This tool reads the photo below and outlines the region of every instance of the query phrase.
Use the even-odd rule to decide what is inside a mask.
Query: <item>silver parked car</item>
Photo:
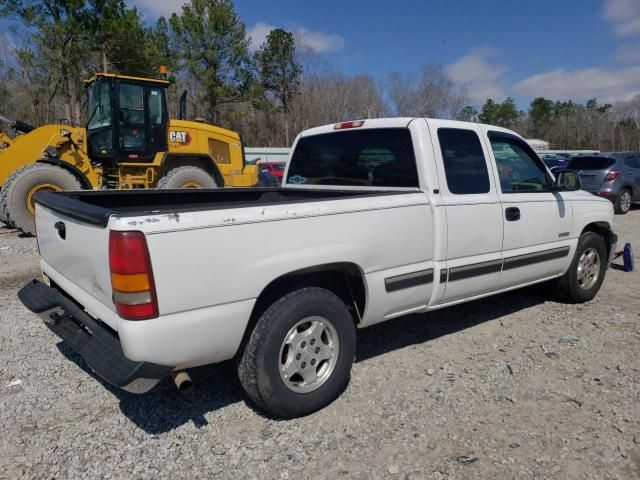
[[[583,155],[575,157],[569,162],[567,168],[578,172],[582,182],[582,188],[595,194],[609,199],[613,202],[616,213],[625,214],[630,210],[632,203],[640,201],[640,152],[623,152],[621,153],[601,153],[593,155]]]

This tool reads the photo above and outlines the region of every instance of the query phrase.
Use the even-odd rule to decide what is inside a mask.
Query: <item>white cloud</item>
[[[312,53],[323,53],[340,50],[344,48],[345,42],[343,37],[337,34],[331,34],[307,29],[303,27],[299,27],[294,31],[299,45],[304,49]]]
[[[506,94],[502,85],[502,78],[506,70],[503,66],[490,63],[490,59],[496,55],[497,50],[485,48],[473,50],[445,68],[454,82],[465,86],[472,101],[482,103],[489,98],[500,101],[506,98]]]
[[[640,0],[605,0],[603,14],[605,19],[613,23],[613,29],[615,34],[622,37],[640,34]]]
[[[253,51],[258,50],[262,44],[266,41],[266,38],[271,31],[277,27],[273,25],[268,24],[264,22],[258,22],[252,27],[247,30],[247,36],[251,39],[250,49]]]
[[[619,47],[617,51],[616,56],[617,60],[628,63],[640,63],[640,45],[625,44]]]
[[[596,68],[568,71],[562,68],[532,76],[517,83],[512,87],[514,91],[520,94],[532,97],[541,96],[559,100],[571,99],[581,101],[595,97],[602,101],[609,102],[620,100],[627,100],[640,92],[640,66],[617,70]]]
[[[339,35],[310,30],[304,27],[299,26],[294,28],[286,28],[286,30],[293,32],[299,47],[304,50],[313,53],[325,53],[342,49],[345,43],[343,37]],[[251,38],[251,46],[252,52],[256,50],[265,42],[266,38],[270,31],[279,27],[263,22],[259,22],[247,30],[247,36]]]
[[[130,0],[129,3],[139,9],[145,16],[154,20],[161,16],[169,17],[174,13],[180,13],[182,5],[186,4],[186,0]]]

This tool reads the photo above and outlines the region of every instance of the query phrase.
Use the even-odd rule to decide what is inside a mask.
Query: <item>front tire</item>
[[[158,182],[156,188],[159,189],[213,189],[218,187],[215,180],[204,170],[198,167],[192,166],[183,166],[171,170],[163,177]]]
[[[632,194],[630,190],[625,188],[621,191],[616,200],[614,207],[615,213],[623,215],[628,213],[631,207],[632,201]]]
[[[574,258],[568,271],[556,283],[556,291],[561,298],[571,303],[582,303],[592,300],[601,288],[606,272],[608,259],[607,248],[603,237],[593,232],[585,232],[580,236]]]
[[[333,293],[321,288],[309,287],[289,293],[272,304],[259,319],[242,354],[239,364],[238,373],[242,386],[256,405],[273,416],[281,418],[292,418],[307,415],[328,405],[340,395],[348,383],[355,352],[356,337],[354,320],[343,301]]]
[[[26,234],[35,235],[35,206],[34,197],[37,192],[44,191],[55,191],[82,190],[81,186],[75,175],[60,167],[44,163],[35,163],[23,167],[15,171],[8,179],[3,187],[0,199],[0,206],[7,225],[17,228]]]

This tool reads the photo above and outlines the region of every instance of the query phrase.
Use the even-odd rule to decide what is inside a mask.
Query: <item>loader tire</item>
[[[2,190],[2,195],[0,199],[0,207],[7,220],[7,224],[16,228],[29,235],[35,235],[35,219],[34,215],[35,209],[34,197],[35,193],[43,191],[55,191],[82,190],[81,185],[74,175],[60,167],[43,163],[35,163],[23,167],[17,170],[9,177]]]
[[[158,182],[156,188],[159,189],[213,189],[218,188],[215,179],[204,170],[200,168],[192,166],[183,166],[171,170],[163,177]]]
[[[10,224],[4,212],[6,207],[5,208],[6,202],[6,194],[5,196],[6,188],[6,181],[4,187],[0,192],[0,222],[4,223],[6,227],[10,227],[14,226]]]

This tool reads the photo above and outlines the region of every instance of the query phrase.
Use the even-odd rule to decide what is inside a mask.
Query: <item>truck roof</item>
[[[363,122],[362,126],[352,127],[352,128],[363,129],[388,128],[406,128],[413,120],[437,120],[435,119],[420,117],[391,117],[389,118],[381,118],[357,120],[353,122]],[[351,122],[339,122],[308,129],[300,133],[301,138],[302,137],[340,131],[339,125]],[[469,122],[454,120],[450,120],[436,119],[443,125],[453,128],[461,128],[467,125],[480,125],[475,122]],[[488,125],[493,130],[514,133],[502,127]],[[343,130],[348,132],[351,128],[346,128]]]
[[[364,122],[362,126],[357,129],[385,128],[403,128],[407,127],[409,123],[416,118],[410,117],[397,117],[395,118],[380,118],[359,120]],[[301,136],[307,136],[333,132],[339,130],[336,126],[346,122],[338,122],[308,129],[300,133]]]

